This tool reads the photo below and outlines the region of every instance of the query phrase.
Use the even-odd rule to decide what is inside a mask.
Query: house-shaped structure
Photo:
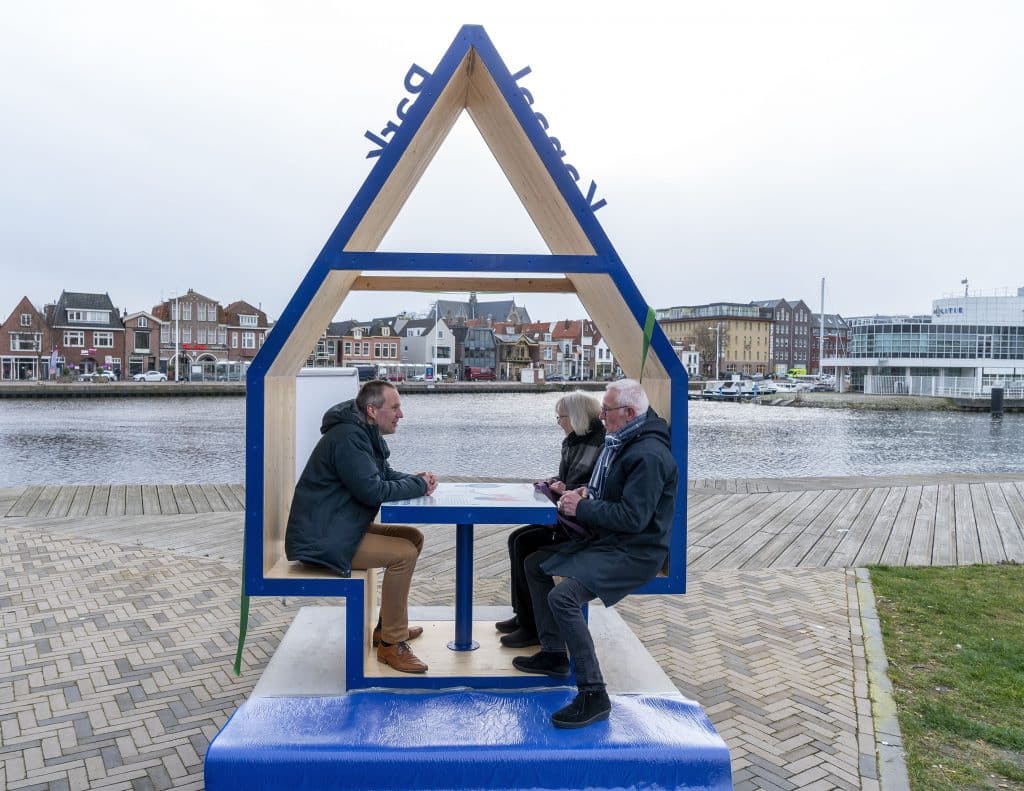
[[[405,81],[416,100],[399,104],[400,125],[389,124],[377,140],[384,145],[372,170],[261,348],[248,371],[246,442],[246,542],[243,584],[248,595],[338,595],[348,597],[348,610],[358,612],[365,603],[362,580],[297,574],[284,558],[282,543],[295,482],[295,379],[307,356],[350,292],[360,290],[483,293],[575,293],[628,376],[641,378],[654,408],[673,425],[672,449],[680,469],[671,559],[666,573],[643,588],[642,592],[681,593],[685,590],[687,413],[687,382],[685,370],[598,222],[593,209],[574,179],[579,174],[564,164],[560,144],[547,136],[545,119],[531,108],[532,96],[519,87],[481,26],[464,26],[434,70],[419,82]],[[375,251],[461,112],[467,111],[550,249],[550,255],[457,254]]]

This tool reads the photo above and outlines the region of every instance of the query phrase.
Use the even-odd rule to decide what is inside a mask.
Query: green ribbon
[[[240,599],[240,610],[239,633],[238,641],[234,666],[234,672],[236,676],[240,676],[241,672],[241,660],[247,631],[249,607],[249,598],[245,591],[245,537],[243,532],[242,561]]]
[[[643,372],[654,329],[656,322],[656,314],[654,309],[649,307],[646,318],[643,334],[643,341],[641,365],[639,380],[642,384]]]

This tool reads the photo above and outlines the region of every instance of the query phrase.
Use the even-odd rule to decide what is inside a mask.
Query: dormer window
[[[381,331],[381,336],[384,337],[388,337],[390,334],[390,328],[388,327],[383,327]]]
[[[258,326],[258,316],[254,315],[239,315],[239,322],[240,326],[245,327],[254,327]]]
[[[137,327],[142,328],[148,328],[148,320],[144,317],[139,317],[137,321]]]
[[[353,330],[353,335],[354,339],[359,340],[362,338],[362,330],[357,328]]]
[[[67,310],[67,317],[69,322],[97,323],[108,324],[110,311],[106,310]]]

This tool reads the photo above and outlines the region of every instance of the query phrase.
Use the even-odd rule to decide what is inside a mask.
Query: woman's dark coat
[[[576,578],[609,607],[653,578],[662,567],[669,551],[679,470],[671,453],[669,428],[665,421],[650,409],[639,433],[620,448],[609,469],[601,499],[584,499],[579,502],[574,520],[594,531],[592,538],[570,540],[557,546],[554,555],[542,564],[543,570],[550,575]]]
[[[325,566],[345,576],[350,576],[352,556],[383,502],[418,497],[426,494],[427,482],[419,476],[396,472],[387,462],[390,452],[378,428],[368,423],[352,399],[336,405],[325,413],[321,428],[322,434],[296,486],[288,521],[285,539],[286,558]]]
[[[567,489],[574,489],[588,484],[595,463],[603,447],[605,432],[604,424],[597,418],[591,422],[586,434],[581,436],[573,431],[566,435],[561,446],[561,459],[557,479],[565,483]]]

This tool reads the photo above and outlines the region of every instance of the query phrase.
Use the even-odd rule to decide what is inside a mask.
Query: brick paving
[[[64,788],[199,789],[206,745],[250,691],[298,608],[316,600],[254,598],[242,677],[232,674],[238,615],[238,565],[172,550],[135,545],[136,535],[125,532],[123,540],[76,535],[72,524],[59,531],[27,520],[5,519],[0,527],[0,787],[8,789]],[[736,789],[877,789],[875,746],[853,574],[845,569],[715,570],[690,574],[687,596],[631,596],[617,608],[683,693],[700,701],[731,749]],[[448,575],[432,577],[427,557],[417,574],[412,597],[415,604],[451,604],[454,584]],[[495,575],[477,579],[474,600],[482,604],[507,604],[507,578]],[[182,549],[188,545],[188,523],[174,523]],[[136,517],[150,531],[168,517]]]

